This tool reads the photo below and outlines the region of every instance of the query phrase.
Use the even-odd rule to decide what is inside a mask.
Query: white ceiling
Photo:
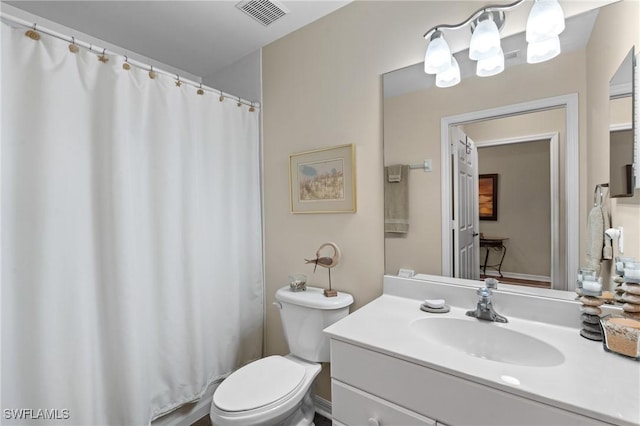
[[[130,51],[200,77],[209,76],[266,45],[348,4],[351,0],[295,1],[279,1],[290,12],[266,27],[235,7],[237,1],[226,1],[2,1],[7,4],[126,49]]]

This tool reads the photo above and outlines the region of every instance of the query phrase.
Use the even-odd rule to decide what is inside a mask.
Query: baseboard
[[[331,401],[329,401],[317,395],[314,395],[315,408],[315,412],[326,418],[330,420],[332,419],[332,405]]]
[[[517,273],[509,272],[504,272],[503,270],[502,274],[504,277],[518,279],[536,281],[547,282],[551,283],[551,279],[549,276],[545,276],[526,274]],[[496,271],[487,270],[484,275],[489,276],[496,277],[500,278],[500,274]]]

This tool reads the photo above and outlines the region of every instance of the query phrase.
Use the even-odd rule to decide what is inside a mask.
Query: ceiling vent
[[[289,12],[282,4],[274,0],[245,0],[236,4],[236,7],[244,12],[255,20],[266,26],[271,24],[282,17]]]

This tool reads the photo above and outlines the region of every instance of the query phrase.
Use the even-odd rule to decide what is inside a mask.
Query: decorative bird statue
[[[319,265],[328,269],[329,277],[329,290],[324,290],[324,295],[327,297],[333,297],[337,296],[337,292],[331,289],[331,268],[335,267],[339,262],[341,255],[340,249],[335,243],[331,242],[327,242],[320,246],[316,253],[316,258],[312,259],[305,259],[306,264],[313,263],[314,265],[314,274],[318,265]],[[332,247],[334,252],[332,257],[325,256],[321,256],[320,251],[325,247]]]

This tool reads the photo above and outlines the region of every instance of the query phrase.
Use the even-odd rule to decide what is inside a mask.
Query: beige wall
[[[640,2],[635,0],[622,2],[602,9],[599,15],[587,48],[587,77],[588,99],[587,122],[587,156],[585,168],[589,170],[587,182],[587,193],[582,202],[590,208],[593,201],[593,191],[596,184],[609,181],[609,146],[607,142],[609,138],[609,122],[600,118],[609,116],[610,111],[608,82],[615,73],[618,67],[632,46],[636,45],[636,56],[640,48],[640,32],[637,25],[640,20]],[[625,234],[625,256],[640,257],[640,190],[636,189],[634,197],[612,199],[609,204],[613,227],[623,226]],[[614,244],[614,255],[618,254]]]
[[[384,265],[382,151],[382,109],[381,74],[422,61],[426,44],[421,36],[427,28],[443,22],[460,22],[477,9],[478,2],[428,1],[357,1],[263,48],[263,130],[266,317],[266,354],[286,353],[287,349],[277,311],[271,304],[276,289],[287,284],[287,275],[293,272],[311,273],[311,267],[303,265],[303,258],[313,255],[321,243],[334,240],[343,250],[343,262],[331,273],[335,288],[354,294],[357,309],[381,294]],[[288,156],[292,153],[354,142],[356,149],[358,212],[354,214],[292,215],[289,210]],[[539,97],[549,96],[548,92],[574,92],[585,83],[577,80],[569,87],[542,88],[542,80],[549,66],[544,63],[533,66],[541,75],[526,83],[539,88]],[[494,79],[485,80],[487,93],[511,99],[510,93]],[[326,367],[316,385],[320,396],[330,398],[328,369]],[[432,105],[445,105],[453,98],[463,98],[462,90],[454,88],[448,95],[441,94]],[[592,3],[570,2],[564,7],[567,15],[594,7]],[[326,285],[326,270],[313,275],[311,282]],[[430,147],[420,157],[439,159],[439,149]],[[429,176],[435,188],[439,188],[439,170],[437,166]],[[509,23],[503,31],[504,37],[517,31]],[[439,253],[431,248],[426,255],[438,258]],[[527,11],[523,8],[513,12],[525,18]],[[453,50],[460,50],[463,43],[452,43]],[[440,219],[438,214],[432,218],[439,228]],[[581,96],[581,111],[585,105]],[[438,201],[439,189],[434,189]],[[580,158],[586,161],[586,153]]]
[[[551,272],[550,251],[551,244],[550,219],[551,206],[550,199],[550,144],[548,140],[478,148],[478,174],[498,173],[498,198],[497,221],[480,221],[480,232],[487,236],[497,236],[510,238],[505,243],[507,250],[501,270],[507,272],[550,277]],[[489,249],[488,265],[496,264],[499,260],[498,253]],[[484,258],[482,252],[481,265]]]

